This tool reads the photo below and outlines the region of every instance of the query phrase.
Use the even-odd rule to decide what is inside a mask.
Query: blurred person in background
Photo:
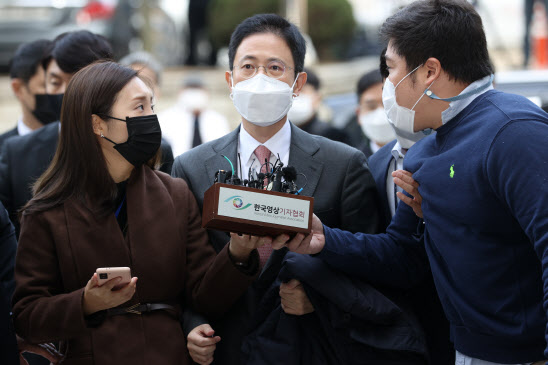
[[[225,135],[230,131],[230,128],[227,119],[221,114],[209,108],[210,101],[209,97],[209,93],[202,79],[197,76],[189,76],[184,81],[178,96],[177,103],[172,107],[159,114],[159,117],[164,137],[171,144],[175,157],[191,149],[204,143],[212,141]]]
[[[337,128],[333,127],[326,122],[319,119],[318,114],[322,101],[322,95],[320,91],[321,85],[319,77],[310,68],[305,68],[304,71],[307,75],[307,82],[303,87],[299,96],[294,99],[288,114],[288,119],[297,126],[308,133],[325,137],[332,140],[349,144],[349,138],[345,132]]]
[[[383,107],[382,100],[382,94],[383,80],[379,70],[372,70],[364,75],[359,79],[357,88],[358,90],[359,104],[357,110],[357,119],[363,133],[366,137],[358,148],[369,158],[373,154],[377,152],[382,146],[391,141],[396,137],[395,133],[389,122]]]
[[[140,72],[139,73],[140,77],[147,79],[150,84],[151,84],[155,99],[156,101],[160,96],[163,68],[162,64],[150,53],[143,51],[138,51],[127,55],[120,59],[119,63],[124,66],[129,67]]]
[[[59,136],[60,122],[54,122],[24,136],[12,137],[5,142],[0,153],[0,200],[8,211],[17,233],[19,232],[18,210],[28,202],[32,196],[31,188],[35,180],[46,170],[52,159],[56,149]],[[46,89],[46,94],[56,101],[53,112],[57,121],[60,119],[62,100],[64,92],[72,76],[82,68],[98,60],[105,59],[111,59],[113,55],[111,47],[105,37],[83,30],[61,34],[54,40],[42,61],[42,65],[45,71]]]
[[[201,217],[195,199],[184,181],[155,170],[159,162],[161,131],[152,103],[153,93],[136,71],[113,62],[99,62],[84,68],[72,77],[64,97],[59,145],[52,163],[34,185],[34,197],[22,209],[21,230],[15,266],[16,287],[12,302],[16,332],[27,341],[59,341],[65,365],[112,364],[190,364],[179,319],[182,308],[191,305],[204,314],[218,318],[243,293],[258,273],[258,245],[273,242],[268,238],[234,236],[218,256],[208,242],[207,232],[201,227]],[[97,267],[127,267],[131,268],[132,280],[116,287],[121,278],[113,277],[101,285],[98,281]],[[245,264],[246,271],[235,263]]]
[[[208,65],[216,65],[216,51],[208,38],[208,6],[211,1],[209,0],[189,0],[188,3],[188,55],[185,64],[190,65],[197,65],[201,63],[205,63]],[[208,42],[208,43],[204,50],[204,42]],[[207,50],[207,54],[205,54],[205,50]],[[185,38],[187,35],[185,32]]]
[[[145,79],[151,85],[153,92],[155,101],[157,101],[160,96],[163,67],[159,61],[151,54],[143,51],[139,51],[127,55],[120,60],[119,63],[124,66],[129,67],[139,72],[141,78]],[[159,169],[161,171],[170,174],[174,158],[172,148],[169,142],[164,138],[162,138],[161,151],[161,165]]]
[[[45,93],[45,72],[41,65],[44,54],[52,42],[48,40],[38,40],[20,46],[15,53],[10,63],[9,72],[11,88],[21,107],[21,115],[15,128],[6,132],[0,136],[0,149],[6,139],[13,136],[23,136],[51,122],[57,121],[55,113],[52,113],[52,106],[49,99],[49,95]]]
[[[381,96],[379,96],[375,89],[376,85],[383,82],[379,80],[379,75],[378,71],[373,71],[364,75],[358,80],[357,89],[357,96],[358,106],[355,113],[351,117],[343,128],[349,137],[351,145],[361,150],[368,158],[371,154],[370,149],[370,140],[365,134],[359,120],[360,108],[364,92],[371,87],[373,87],[370,94],[363,101],[370,111],[375,110],[380,105],[382,105],[382,84],[380,85],[381,92]],[[385,48],[380,55],[381,74],[384,74],[386,70],[381,68],[386,66],[382,59],[386,50]]]

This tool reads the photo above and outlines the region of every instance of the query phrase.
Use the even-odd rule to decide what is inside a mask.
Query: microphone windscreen
[[[257,176],[257,180],[261,181],[264,180],[265,176],[265,174],[263,173],[259,173]]]
[[[227,171],[226,174],[226,179],[228,180],[230,177],[231,179],[232,173],[231,171]]]
[[[297,172],[295,168],[291,166],[287,166],[282,169],[284,176],[285,180],[288,181],[295,181],[297,177]]]

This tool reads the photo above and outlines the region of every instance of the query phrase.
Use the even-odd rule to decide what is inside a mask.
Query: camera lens
[[[108,279],[108,274],[106,273],[100,273],[99,276],[100,279]]]

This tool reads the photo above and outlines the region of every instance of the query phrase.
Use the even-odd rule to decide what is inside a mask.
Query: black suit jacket
[[[12,309],[10,303],[15,287],[14,274],[14,270],[16,251],[15,231],[2,204],[0,203],[0,364],[12,365],[19,364],[19,360],[15,333],[10,314]]]
[[[0,155],[0,200],[5,206],[16,229],[17,236],[19,232],[19,221],[17,215],[18,211],[32,198],[32,185],[45,171],[52,160],[57,148],[59,133],[60,123],[56,122],[47,125],[27,135],[8,138],[2,147]],[[171,146],[166,142],[162,141],[162,163],[160,170],[169,174],[173,161]]]
[[[11,137],[18,136],[18,131],[17,127],[14,128],[0,135],[0,152],[4,143],[7,139]]]
[[[314,212],[326,225],[354,232],[364,232],[373,233],[378,231],[378,206],[374,181],[368,170],[365,156],[359,151],[344,144],[306,133],[295,126],[291,124],[291,141],[288,165],[296,168],[297,172],[305,174],[308,182],[301,195],[314,196]],[[223,340],[218,344],[215,354],[216,364],[239,364],[241,343],[262,296],[279,272],[286,249],[273,252],[259,277],[242,297],[224,317],[222,321],[212,324],[217,333]],[[227,169],[227,161],[220,155],[225,155],[236,162],[240,128],[219,139],[197,147],[176,158],[171,176],[185,178],[202,211],[205,191],[213,184],[215,172],[220,169]],[[229,235],[224,232],[208,230],[210,241],[218,253],[229,241]],[[205,319],[186,313],[184,326],[187,333],[199,324],[208,323]]]
[[[425,333],[427,344],[430,364],[435,365],[451,365],[455,363],[455,351],[449,336],[449,323],[443,311],[433,280],[431,273],[420,283],[408,291],[408,301],[415,314],[416,314]],[[390,165],[394,163],[391,151],[396,143],[396,139],[384,146],[369,158],[369,166],[377,187],[378,195],[378,199],[381,203],[381,208],[382,212],[381,217],[382,230],[385,231],[392,219],[386,187],[386,182]],[[421,224],[419,219],[417,216],[417,224]]]
[[[350,139],[346,132],[340,129],[334,127],[325,122],[319,120],[317,116],[314,116],[312,120],[304,125],[300,126],[301,129],[310,134],[322,136],[327,138],[331,140],[341,142],[350,145]]]
[[[56,122],[47,125],[29,134],[10,138],[4,143],[0,157],[0,200],[4,205],[8,212],[17,232],[19,231],[19,223],[17,217],[17,211],[32,198],[32,186],[36,180],[48,167],[56,151],[59,133],[59,128],[60,124]]]
[[[391,152],[397,140],[395,140],[385,145],[374,154],[369,157],[368,161],[372,175],[376,184],[378,194],[378,198],[381,204],[381,227],[384,232],[390,223],[391,219],[392,219],[386,187],[386,181],[391,162],[393,165],[393,157]]]

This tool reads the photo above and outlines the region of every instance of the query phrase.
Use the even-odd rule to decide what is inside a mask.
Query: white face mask
[[[310,120],[314,116],[315,110],[314,110],[312,97],[308,95],[301,95],[293,100],[292,106],[288,113],[288,119],[296,125],[302,125]]]
[[[206,109],[208,101],[208,93],[204,90],[196,88],[190,88],[182,91],[179,96],[178,103],[186,110],[190,112],[197,111],[201,111]]]
[[[384,109],[389,122],[392,126],[396,134],[396,137],[402,148],[408,149],[430,132],[426,133],[421,131],[419,132],[414,132],[414,121],[415,111],[413,110],[420,100],[425,96],[424,92],[410,110],[397,104],[395,90],[397,86],[411,74],[417,70],[421,65],[420,65],[404,77],[396,86],[387,78],[384,85],[382,98],[383,98]]]
[[[293,88],[299,75],[291,87],[285,82],[272,78],[260,73],[250,79],[242,81],[234,85],[232,79],[232,92],[230,96],[233,101],[235,107],[241,116],[246,120],[258,126],[269,126],[276,123],[286,116],[292,104],[293,94]]]
[[[359,121],[363,132],[369,139],[380,144],[385,144],[396,138],[396,135],[393,128],[389,123],[383,107],[380,107],[372,111],[365,114],[360,114]]]

